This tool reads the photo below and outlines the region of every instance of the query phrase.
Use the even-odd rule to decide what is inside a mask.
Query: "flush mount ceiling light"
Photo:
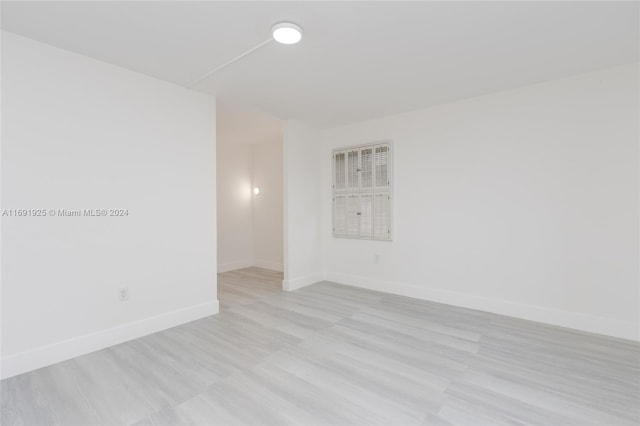
[[[302,28],[295,24],[288,22],[282,22],[272,26],[272,37],[249,49],[235,57],[223,63],[185,85],[186,88],[191,88],[200,82],[255,51],[267,45],[275,40],[280,43],[289,45],[298,43],[302,37]]]
[[[296,44],[301,40],[302,36],[302,28],[295,24],[287,22],[283,22],[277,24],[272,27],[272,33],[274,40],[282,44]]]

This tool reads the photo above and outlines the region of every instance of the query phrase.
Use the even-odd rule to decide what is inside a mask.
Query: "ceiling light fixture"
[[[301,40],[302,36],[302,28],[295,24],[287,22],[283,22],[277,24],[273,26],[272,31],[273,39],[282,44],[296,44]]]
[[[302,28],[295,24],[288,22],[282,22],[272,26],[272,37],[251,48],[231,59],[216,67],[192,81],[185,85],[186,88],[191,88],[203,80],[209,77],[239,60],[257,50],[269,44],[274,40],[282,44],[296,44],[302,39]]]

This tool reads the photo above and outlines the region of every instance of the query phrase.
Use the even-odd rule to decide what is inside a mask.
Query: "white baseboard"
[[[319,273],[315,273],[306,276],[289,280],[283,280],[283,291],[293,291],[321,281],[323,280],[323,275]]]
[[[237,261],[221,263],[218,263],[217,268],[217,272],[220,273],[227,272],[239,269],[247,268],[253,266],[254,264],[253,260],[243,260],[241,261]]]
[[[275,271],[279,272],[283,272],[283,263],[281,262],[276,262],[264,260],[256,260],[253,262],[253,266],[254,266]]]
[[[489,312],[533,321],[631,340],[640,341],[640,326],[636,323],[588,315],[580,313],[553,309],[532,305],[527,305],[503,300],[488,298],[426,287],[405,283],[379,280],[371,278],[337,273],[326,273],[326,280],[342,284],[430,301]]]
[[[215,314],[219,313],[219,301],[215,300],[162,314],[108,329],[39,347],[26,351],[2,357],[0,375],[3,379],[50,365],[147,335]]]

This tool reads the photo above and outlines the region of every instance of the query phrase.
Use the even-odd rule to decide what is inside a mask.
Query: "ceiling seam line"
[[[230,65],[255,51],[265,46],[274,40],[269,38],[239,55],[206,73],[184,86],[186,88],[190,88],[198,83]]]

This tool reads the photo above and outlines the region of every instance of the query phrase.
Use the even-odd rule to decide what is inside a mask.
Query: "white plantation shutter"
[[[391,192],[391,144],[372,144],[348,149],[334,150],[333,155],[333,204],[333,233],[335,237],[342,237],[387,240],[391,240],[391,207],[392,203]]]
[[[372,146],[360,149],[360,187],[361,191],[373,188],[373,161],[374,157],[373,153],[374,149]]]
[[[355,237],[359,236],[360,208],[360,196],[356,194],[347,195],[347,200],[346,231],[346,235],[350,236]]]
[[[374,199],[373,194],[360,194],[360,223],[359,236],[365,238],[374,238]]]
[[[346,185],[346,154],[343,152],[338,152],[334,154],[334,189],[341,190],[345,189]]]
[[[388,173],[389,165],[389,145],[379,145],[375,147],[375,184],[376,188],[388,188],[389,182],[389,177]]]
[[[350,190],[357,190],[359,187],[359,154],[359,150],[351,150],[347,152],[347,188]]]
[[[391,200],[390,183],[391,175],[390,144],[381,144],[374,147],[375,155],[374,163],[375,185],[374,191],[375,201],[375,205],[374,214],[375,220],[374,239],[391,239]]]
[[[339,236],[347,236],[347,226],[346,222],[347,212],[346,199],[346,195],[342,194],[336,194],[334,197],[334,235]]]
[[[386,193],[379,193],[375,195],[375,215],[374,238],[377,239],[390,239],[391,235],[390,222],[390,195]]]

